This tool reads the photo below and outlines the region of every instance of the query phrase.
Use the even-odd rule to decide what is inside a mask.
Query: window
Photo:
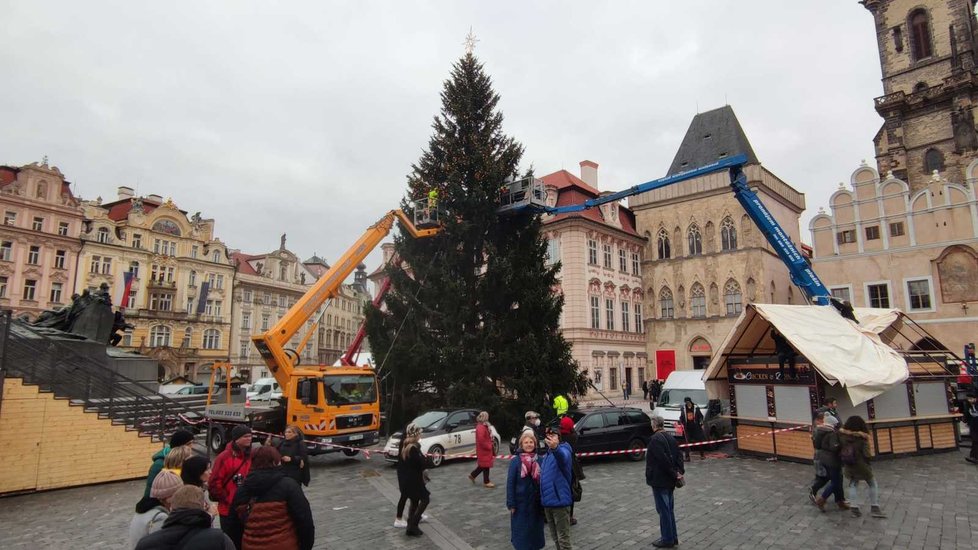
[[[67,236],[69,232],[69,223],[65,222],[60,222],[59,224],[58,231],[58,235],[63,236]]]
[[[250,353],[251,348],[250,343],[251,342],[245,341],[240,342],[239,357],[244,360],[248,360]]]
[[[633,303],[635,332],[638,333],[644,333],[643,327],[642,306],[639,302]]]
[[[252,290],[248,289],[247,289],[243,291],[243,301],[247,303],[251,303],[253,299],[253,294]]]
[[[37,281],[29,279],[25,281],[23,292],[23,300],[27,301],[31,301],[35,300],[35,294],[37,285]]]
[[[640,257],[638,253],[632,253],[631,257],[632,261],[632,276],[641,276],[640,267]]]
[[[189,286],[194,287],[196,286],[197,275],[197,271],[191,271],[189,275]]]
[[[62,299],[63,283],[52,283],[51,287],[50,296],[50,302],[55,303],[61,303]]]
[[[932,302],[930,294],[930,282],[928,279],[908,280],[907,285],[909,304],[911,310],[928,310],[932,308]]]
[[[97,241],[100,243],[109,243],[109,229],[102,227],[97,230]]]
[[[929,175],[936,171],[941,172],[945,170],[943,153],[936,149],[932,148],[927,150],[924,156],[924,161],[925,173]]]
[[[614,299],[605,299],[606,313],[606,330],[615,330],[615,314]]]
[[[221,316],[222,306],[222,300],[207,300],[205,307],[205,314],[215,316]]]
[[[546,265],[552,265],[560,261],[560,241],[555,237],[549,239],[547,244],[546,259]]]
[[[623,301],[621,305],[622,331],[626,332],[630,332],[630,303]]]
[[[193,245],[191,249],[191,258],[195,258],[194,259],[198,258],[199,250],[199,249],[198,245]]]
[[[103,260],[101,273],[104,275],[111,275],[112,267],[112,259],[109,257],[104,257]]]
[[[894,222],[889,224],[889,229],[891,237],[903,236],[905,234],[904,223],[902,222]]]
[[[181,347],[188,348],[190,347],[192,343],[193,333],[193,329],[190,327],[186,327],[181,345]]]
[[[169,327],[161,325],[151,327],[150,333],[150,345],[153,347],[165,347],[170,345],[171,331]]]
[[[892,33],[894,45],[896,52],[901,53],[903,50],[903,43],[902,30],[900,26],[897,26],[892,28]]]
[[[57,250],[55,257],[54,267],[60,269],[65,269],[66,263],[66,250]]]
[[[37,265],[39,264],[40,250],[40,246],[30,246],[27,261],[28,264]]]
[[[224,283],[224,275],[219,273],[216,277],[216,281],[215,288],[219,289],[223,289]]]
[[[693,318],[702,318],[706,317],[706,301],[704,289],[699,283],[693,285],[690,291],[691,313]]]
[[[909,19],[910,40],[912,57],[914,61],[923,59],[932,55],[932,48],[929,25],[929,18],[926,11],[922,9],[918,9],[911,13]]]
[[[740,285],[735,281],[731,279],[725,284],[724,291],[724,299],[727,315],[740,315],[742,308],[742,295]]]
[[[889,308],[890,306],[888,287],[888,284],[883,283],[881,284],[873,284],[867,285],[867,293],[869,300],[869,307],[876,308]]]
[[[0,276],[0,298],[6,298],[7,294],[8,278],[7,276]]]
[[[242,329],[246,329],[251,330],[251,312],[242,312]]]
[[[132,241],[132,247],[137,248],[141,248],[141,234],[133,234]]]
[[[264,292],[263,295],[263,299],[262,304],[267,305],[272,305],[271,298],[271,294],[268,292]]]
[[[93,255],[91,259],[90,269],[90,273],[99,273],[101,270],[101,256]]]
[[[659,229],[657,236],[657,241],[658,259],[667,259],[671,258],[670,240],[667,232],[664,227]]]
[[[856,240],[856,234],[854,229],[848,230],[841,231],[837,233],[837,243],[840,244],[854,243]]]
[[[624,249],[619,249],[619,272],[627,273],[628,269],[627,253]]]
[[[220,263],[220,252],[219,250],[215,250],[212,255],[212,261],[216,263]]]
[[[164,239],[154,239],[154,253],[162,255],[176,256],[177,244],[175,241],[171,241]]]
[[[35,217],[33,218],[32,229],[35,231],[42,231],[43,229],[43,225],[44,219],[41,217]]]
[[[16,225],[16,219],[17,215],[16,212],[10,211],[6,211],[4,218],[4,225],[12,226]]]
[[[880,230],[879,226],[866,226],[865,229],[866,240],[878,240],[880,237]]]
[[[737,238],[736,229],[732,219],[728,216],[723,219],[721,223],[721,227],[720,231],[721,235],[721,247],[722,251],[731,251],[737,249]]]
[[[132,275],[133,278],[138,279],[139,277],[139,272],[140,264],[136,261],[132,261],[129,267],[129,271]]]
[[[659,295],[660,311],[660,317],[664,319],[670,319],[674,318],[674,306],[673,295],[670,289],[666,287],[661,290]]]
[[[694,224],[689,227],[687,238],[688,244],[688,252],[690,256],[702,255],[702,237],[697,225]]]
[[[131,288],[128,295],[126,303],[126,309],[135,309],[136,307],[137,289]]]
[[[287,300],[286,296],[282,295],[278,295],[277,297],[277,301],[278,307],[283,308],[287,307],[286,306],[286,300]],[[344,306],[346,305],[344,302]]]
[[[186,311],[189,315],[190,314],[196,313],[194,306],[195,300],[196,299],[192,296],[191,296],[187,298],[186,307]]]
[[[603,244],[603,264],[604,268],[608,269],[612,269],[612,246],[609,244]]]
[[[11,261],[12,255],[12,241],[2,241],[0,244],[0,260]]]
[[[166,293],[152,293],[150,301],[150,309],[158,311],[172,311],[172,301],[173,297],[172,294]]]
[[[849,287],[836,287],[830,289],[831,295],[839,300],[848,301],[851,303],[851,292]]]
[[[203,349],[220,349],[221,333],[215,329],[208,329],[203,331],[203,343],[202,345]]]

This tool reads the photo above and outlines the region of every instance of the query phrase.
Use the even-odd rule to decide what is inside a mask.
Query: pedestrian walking
[[[532,432],[523,432],[518,440],[518,451],[511,460],[508,473],[506,505],[511,515],[511,542],[515,550],[539,550],[545,547],[543,512],[540,502],[540,489],[541,469],[537,452],[538,441]]]
[[[475,436],[476,442],[477,468],[468,475],[470,482],[474,484],[477,476],[481,473],[483,477],[483,485],[487,488],[495,488],[495,484],[490,481],[490,470],[493,464],[495,457],[491,432],[488,420],[489,416],[487,411],[481,411],[477,417],[477,423]]]
[[[282,468],[285,474],[304,486],[308,487],[310,480],[308,454],[303,435],[296,425],[288,425],[283,432],[284,437],[275,445],[282,457]]]
[[[660,395],[661,395],[662,383],[659,379],[654,379],[651,388],[651,398],[654,403],[658,403]]]
[[[570,509],[573,503],[572,485],[572,457],[573,453],[569,444],[560,441],[559,429],[548,426],[545,439],[548,450],[541,460],[541,502],[544,509],[545,517],[557,550],[571,550],[570,521]]]
[[[964,459],[973,464],[978,464],[978,444],[975,443],[978,438],[978,402],[974,393],[970,393],[966,395],[966,400],[962,408],[963,416],[963,421],[968,425],[970,434],[971,444],[970,455]]]
[[[315,528],[309,503],[297,481],[287,475],[281,466],[281,455],[275,447],[264,446],[254,452],[250,471],[234,496],[229,516],[230,536],[240,550],[289,549],[310,550],[315,542]]]
[[[134,549],[141,539],[161,529],[168,516],[171,505],[171,498],[183,484],[179,477],[171,471],[162,470],[154,479],[151,485],[150,495],[140,501],[137,505],[135,514],[130,522],[129,533],[129,548]]]
[[[644,402],[649,400],[650,391],[649,393],[649,381],[647,380],[642,381],[643,398]]]
[[[683,429],[683,434],[686,444],[702,442],[706,439],[703,428],[704,417],[699,408],[692,402],[691,398],[685,397],[679,421]],[[705,449],[703,445],[695,446],[700,453],[701,459],[705,459]],[[690,460],[690,447],[683,447],[683,451],[686,461]]]
[[[645,472],[646,484],[652,487],[654,504],[659,517],[660,529],[660,538],[653,542],[653,546],[661,548],[671,548],[679,544],[678,533],[674,508],[674,490],[685,483],[683,461],[678,445],[673,437],[664,431],[664,420],[656,415],[652,420],[653,435],[650,439],[646,454],[646,467]]]
[[[420,449],[419,441],[421,434],[421,428],[413,423],[407,427],[398,460],[397,469],[398,483],[402,497],[410,500],[406,531],[407,536],[420,536],[424,533],[418,528],[424,512],[430,502],[430,493],[426,486],[427,476],[426,470],[427,462]]]
[[[231,433],[231,440],[226,447],[215,459],[212,472],[208,481],[208,493],[210,499],[217,502],[221,529],[230,536],[232,540],[236,540],[230,529],[229,518],[231,511],[231,505],[238,487],[243,483],[251,468],[253,435],[249,427],[241,425],[234,427]]]
[[[572,455],[572,496],[574,497],[570,508],[570,523],[572,526],[577,524],[578,522],[574,514],[575,504],[582,496],[580,492],[581,488],[580,481],[586,479],[580,461],[577,456],[577,443],[578,439],[577,434],[574,430],[574,422],[569,416],[565,416],[560,419],[559,427],[560,437],[564,441],[571,447]]]
[[[148,472],[143,498],[149,498],[152,484],[158,474],[164,467],[164,462],[165,458],[173,449],[185,446],[192,446],[194,441],[194,434],[187,430],[179,429],[172,434],[168,442],[161,451],[159,451],[152,456],[152,464]]]
[[[812,486],[812,494],[816,494],[820,487],[819,483],[825,487],[821,495],[815,496],[814,503],[821,511],[825,512],[825,505],[829,495],[833,495],[837,507],[844,510],[851,509],[845,498],[842,473],[841,452],[841,443],[836,428],[838,422],[833,415],[824,412],[816,414],[816,426],[813,436],[813,444],[816,450],[815,464],[824,470],[824,482],[820,481]]]
[[[627,401],[628,397],[628,393],[627,386],[625,379],[621,383],[621,389],[623,393],[623,399]]]
[[[234,550],[235,546],[229,537],[220,530],[211,527],[213,517],[207,512],[208,506],[202,489],[194,485],[185,485],[176,491],[171,500],[172,510],[160,530],[142,538],[136,546],[136,550]]]
[[[855,415],[847,419],[842,429],[839,430],[841,446],[840,457],[845,475],[848,480],[849,499],[852,516],[860,517],[861,513],[858,503],[858,485],[860,481],[865,481],[868,487],[871,510],[871,516],[875,518],[885,518],[879,502],[879,489],[871,465],[871,454],[869,444],[870,434],[865,420],[861,416]]]

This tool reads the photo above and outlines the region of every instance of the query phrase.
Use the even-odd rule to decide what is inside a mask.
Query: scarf
[[[537,462],[537,457],[535,453],[520,453],[521,466],[520,477],[524,478],[529,475],[535,482],[539,483],[540,479],[540,468]]]

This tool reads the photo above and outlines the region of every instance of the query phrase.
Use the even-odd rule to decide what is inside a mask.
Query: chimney
[[[127,200],[133,198],[134,194],[134,189],[126,186],[119,186],[117,191],[118,193],[118,200],[122,201]]]
[[[593,161],[585,160],[580,162],[580,171],[582,180],[593,188],[598,189],[598,176],[597,171],[599,165]]]
[[[146,198],[149,202],[154,203],[158,205],[160,205],[164,202],[161,196],[156,194],[151,194],[146,197]]]

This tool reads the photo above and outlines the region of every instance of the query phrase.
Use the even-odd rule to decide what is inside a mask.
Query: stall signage
[[[733,383],[781,384],[800,385],[810,385],[814,383],[813,370],[807,365],[796,365],[797,374],[796,378],[789,378],[786,367],[784,380],[778,368],[768,368],[764,365],[728,365],[728,380]]]

